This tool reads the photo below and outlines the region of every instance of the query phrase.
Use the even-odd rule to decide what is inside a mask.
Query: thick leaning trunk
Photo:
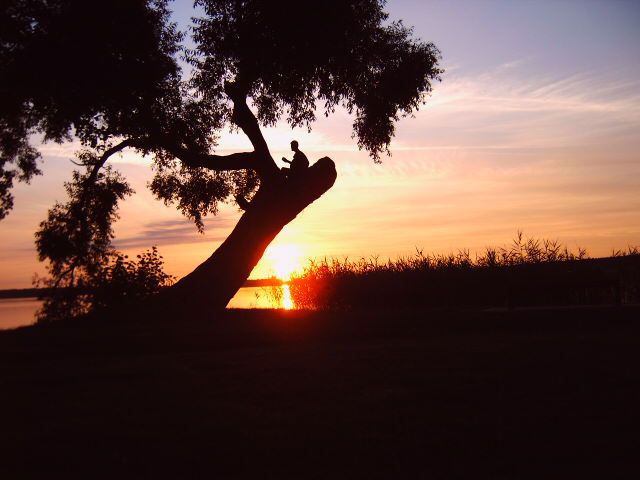
[[[297,177],[274,182],[261,186],[247,209],[230,235],[209,258],[167,291],[167,299],[176,306],[185,305],[202,312],[224,308],[230,300],[244,283],[270,243],[283,228],[308,206],[333,186],[336,178],[335,163],[325,156]]]

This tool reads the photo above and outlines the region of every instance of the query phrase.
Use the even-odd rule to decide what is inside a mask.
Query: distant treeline
[[[27,288],[23,289],[12,289],[0,290],[0,298],[43,298],[49,296],[54,290],[50,288]],[[258,287],[279,286],[283,284],[282,280],[276,277],[272,277],[267,279],[257,279],[247,280],[244,285],[246,287]]]
[[[586,251],[572,252],[556,242],[546,240],[524,239],[519,232],[511,247],[503,248],[488,248],[473,260],[468,251],[447,255],[425,255],[420,251],[414,256],[381,262],[374,258],[355,261],[325,260],[311,263],[304,271],[289,282],[292,300],[298,308],[322,309],[383,308],[440,308],[544,306],[640,303],[640,251],[636,248],[616,252],[609,258],[589,259]]]
[[[283,285],[284,281],[276,277],[272,277],[267,279],[253,279],[255,280],[250,279],[246,280],[243,286],[246,287],[260,287],[279,286]]]
[[[53,289],[47,288],[29,288],[25,289],[12,289],[0,290],[0,298],[41,298],[51,293]]]

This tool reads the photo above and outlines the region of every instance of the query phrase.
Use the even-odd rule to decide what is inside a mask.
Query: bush
[[[90,270],[78,272],[72,287],[56,285],[53,279],[45,279],[38,282],[52,288],[44,299],[43,307],[36,314],[38,323],[77,317],[104,308],[128,305],[158,293],[164,288],[174,283],[175,277],[165,273],[163,257],[158,253],[157,246],[136,256],[136,260],[129,260],[127,256],[115,251],[108,253],[98,267]]]

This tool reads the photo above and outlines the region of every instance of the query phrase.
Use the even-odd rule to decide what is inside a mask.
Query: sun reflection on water
[[[230,301],[226,308],[273,309],[280,309],[291,310],[296,308],[292,298],[290,288],[288,284],[277,285],[264,287],[246,287],[240,288],[236,294]]]
[[[282,308],[286,310],[290,310],[294,308],[294,306],[291,295],[290,288],[288,284],[283,284],[281,288],[282,288]]]
[[[227,308],[267,308],[291,310],[296,308],[291,293],[290,286],[285,282],[289,281],[293,272],[300,270],[306,260],[300,247],[294,244],[286,243],[272,245],[267,248],[262,259],[251,274],[251,279],[270,280],[263,286],[249,286],[240,288],[234,297],[228,302]]]

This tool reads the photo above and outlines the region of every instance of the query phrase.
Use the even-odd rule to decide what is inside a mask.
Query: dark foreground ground
[[[267,311],[231,311],[212,321],[152,322],[142,320],[29,328],[0,333],[0,478],[328,478],[481,478],[502,479],[639,478],[640,358],[640,309],[627,307],[492,312],[400,312],[322,313]]]

